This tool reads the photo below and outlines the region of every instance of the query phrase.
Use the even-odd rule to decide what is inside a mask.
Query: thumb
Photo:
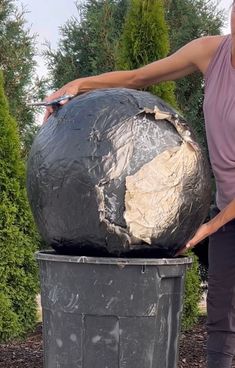
[[[53,112],[54,111],[52,107],[50,106],[51,107],[47,107],[46,110],[43,120],[43,124],[47,121],[49,117]]]
[[[70,100],[68,99],[63,99],[65,100],[62,100],[58,103],[62,106],[64,105]]]
[[[192,241],[190,241],[187,243],[180,249],[176,252],[175,257],[180,256],[178,255],[182,255],[190,249],[193,248],[194,245],[193,245]]]
[[[189,241],[185,246],[185,247],[187,250],[193,247],[194,245],[192,241]]]

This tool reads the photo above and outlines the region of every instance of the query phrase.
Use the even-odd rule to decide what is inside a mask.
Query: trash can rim
[[[61,262],[72,263],[93,264],[97,264],[125,266],[131,265],[135,266],[136,265],[182,265],[184,264],[189,265],[193,263],[193,258],[184,256],[175,258],[162,258],[158,259],[152,258],[126,258],[104,257],[91,257],[72,255],[63,255],[59,254],[54,251],[39,251],[35,253],[37,261],[46,261]]]

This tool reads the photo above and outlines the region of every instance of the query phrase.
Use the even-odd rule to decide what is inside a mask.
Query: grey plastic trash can
[[[40,266],[41,290],[42,296],[44,354],[44,368],[176,368],[178,357],[178,343],[183,297],[185,272],[192,260],[191,258],[161,259],[138,259],[98,258],[58,255],[52,252],[39,252],[36,256]]]

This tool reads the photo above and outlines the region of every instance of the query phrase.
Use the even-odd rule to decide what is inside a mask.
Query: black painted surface
[[[39,230],[44,240],[60,253],[100,255],[126,255],[130,252],[134,252],[134,256],[142,256],[146,249],[148,256],[164,256],[171,254],[185,242],[191,236],[207,214],[207,208],[209,204],[209,172],[205,163],[204,159],[198,162],[198,170],[194,179],[188,178],[188,182],[183,185],[182,194],[185,198],[183,207],[178,209],[178,219],[182,225],[177,228],[177,223],[173,228],[169,228],[161,239],[152,239],[152,245],[129,243],[124,236],[108,230],[106,224],[100,220],[96,187],[103,186],[104,192],[105,217],[110,223],[126,230],[126,224],[123,215],[125,208],[124,200],[125,192],[125,179],[127,175],[133,175],[143,166],[165,150],[180,145],[182,140],[175,128],[168,122],[164,120],[156,122],[153,115],[139,113],[145,108],[153,109],[156,105],[160,110],[174,112],[174,110],[161,100],[149,93],[123,89],[113,89],[109,90],[100,90],[82,95],[75,98],[54,113],[40,130],[33,144],[29,158],[27,184],[29,201]],[[127,164],[115,178],[110,178],[110,174],[119,164],[119,157],[117,153],[117,146],[125,145],[127,139],[133,139],[134,147]]]

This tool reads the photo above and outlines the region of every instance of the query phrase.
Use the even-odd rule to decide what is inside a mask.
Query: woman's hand
[[[191,249],[204,239],[214,233],[220,228],[232,220],[235,219],[235,199],[234,199],[220,212],[213,219],[206,223],[201,226],[197,231],[193,238],[182,248],[174,255],[177,256],[183,254],[188,250]]]
[[[78,79],[68,83],[61,88],[50,95],[43,100],[46,102],[51,102],[54,100],[63,96],[77,96],[75,95],[79,94],[79,79]],[[54,109],[52,106],[48,106],[46,110],[46,112],[44,116],[43,123],[47,122],[46,121],[52,113],[53,113]],[[69,100],[70,99],[64,99],[66,100],[62,100],[59,104],[62,105],[66,104]]]
[[[188,241],[189,242],[174,255],[177,256],[184,254],[187,250],[189,250],[193,248],[200,242],[210,235],[214,232],[216,231],[216,230],[211,222],[209,222],[200,226],[196,233],[192,239]]]

